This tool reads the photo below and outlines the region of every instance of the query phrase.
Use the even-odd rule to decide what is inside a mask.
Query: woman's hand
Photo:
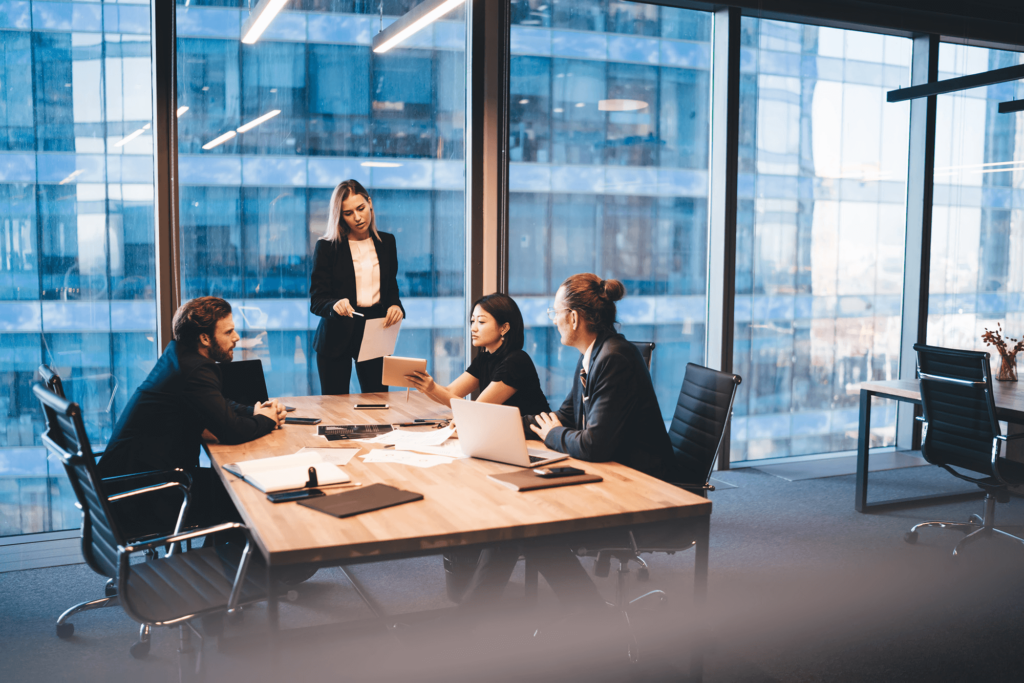
[[[334,312],[341,316],[353,318],[354,309],[347,298],[337,300],[333,307]]]
[[[536,425],[530,425],[530,429],[538,435],[542,441],[546,441],[546,438],[549,432],[556,427],[562,426],[558,418],[555,413],[542,414],[535,415]]]
[[[386,328],[391,326],[401,321],[404,317],[402,310],[399,306],[394,305],[389,307],[386,316],[384,326]]]
[[[415,371],[406,377],[417,389],[425,394],[430,395],[436,389],[436,384],[433,378],[429,374],[424,371]]]

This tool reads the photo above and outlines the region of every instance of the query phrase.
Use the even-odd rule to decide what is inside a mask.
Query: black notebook
[[[318,435],[323,436],[330,441],[337,440],[360,439],[370,438],[374,436],[392,431],[393,427],[389,424],[359,424],[357,425],[322,425],[318,426]]]
[[[373,484],[363,488],[325,496],[299,501],[299,505],[311,508],[336,517],[342,518],[369,511],[380,509],[423,499],[423,494],[403,490],[382,484]]]

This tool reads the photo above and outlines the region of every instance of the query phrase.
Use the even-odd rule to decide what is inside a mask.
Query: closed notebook
[[[523,491],[590,483],[600,482],[604,479],[600,475],[586,473],[572,476],[549,478],[543,478],[536,474],[530,468],[502,474],[487,475],[492,480],[516,491]]]
[[[323,462],[319,462],[312,465],[287,466],[276,469],[245,474],[244,480],[265,493],[273,493],[304,488],[309,480],[309,471],[311,467],[317,471],[317,486],[327,486],[349,482],[349,476],[334,464]]]
[[[299,505],[314,509],[336,517],[342,518],[362,513],[423,499],[423,495],[415,492],[406,491],[382,484],[375,484],[355,490],[299,501]]]

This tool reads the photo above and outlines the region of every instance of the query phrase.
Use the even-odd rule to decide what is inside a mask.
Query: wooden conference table
[[[861,383],[860,388],[860,406],[859,413],[855,509],[859,512],[865,512],[871,509],[887,508],[927,501],[936,502],[983,496],[983,491],[951,494],[939,494],[867,503],[871,402],[872,397],[887,398],[921,406],[920,386],[918,380],[890,380]],[[1015,425],[1024,424],[1024,391],[1018,382],[1007,382],[993,381],[993,395],[999,419]]]
[[[423,500],[341,519],[292,503],[271,504],[261,492],[221,468],[228,463],[294,453],[302,447],[339,447],[356,445],[345,441],[328,442],[317,434],[316,426],[287,425],[258,440],[242,445],[207,444],[210,457],[253,537],[268,567],[268,582],[273,580],[275,570],[295,564],[350,564],[440,553],[451,548],[584,534],[648,524],[685,524],[696,540],[695,569],[695,596],[702,601],[706,591],[709,523],[712,506],[711,501],[616,463],[569,463],[603,476],[604,482],[524,492],[515,492],[487,478],[488,474],[515,471],[513,466],[474,459],[456,459],[452,463],[425,468],[385,463],[365,463],[357,455],[343,468],[354,482],[387,484],[423,494]],[[322,418],[321,424],[382,423],[412,422],[415,418],[448,417],[451,412],[415,391],[410,395],[396,393],[338,396],[288,397],[287,402],[297,408],[293,415]],[[268,608],[272,629],[277,629],[278,613],[277,597],[272,590]],[[390,410],[354,410],[355,403],[390,402]],[[695,679],[700,677],[699,655],[695,657]]]

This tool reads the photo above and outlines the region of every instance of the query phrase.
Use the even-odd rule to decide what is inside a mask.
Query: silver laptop
[[[522,425],[520,411],[516,407],[455,399],[451,399],[451,405],[458,432],[458,440],[463,454],[471,457],[505,463],[521,467],[542,467],[568,458],[567,454],[549,457],[553,452],[545,449],[528,448]]]

